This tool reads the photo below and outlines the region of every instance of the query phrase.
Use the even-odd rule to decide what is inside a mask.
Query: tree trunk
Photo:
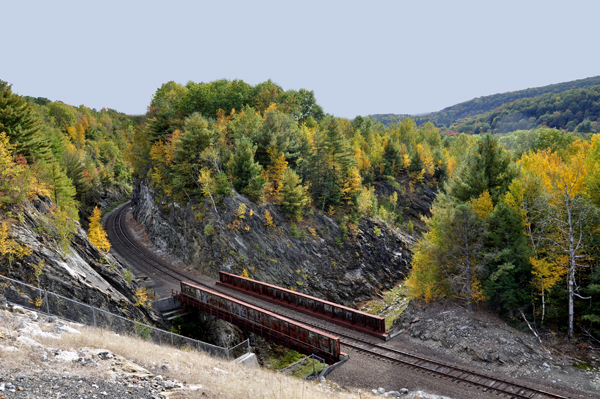
[[[473,311],[472,300],[472,296],[471,287],[472,289],[471,272],[469,254],[469,244],[468,239],[466,242],[465,251],[466,281],[467,307],[468,311],[472,313]]]
[[[545,292],[543,282],[543,278],[542,281],[542,312],[541,323],[541,327],[543,327],[545,315]]]
[[[569,253],[569,268],[568,291],[569,298],[568,311],[568,335],[569,339],[573,339],[574,335],[574,300],[575,266],[576,257],[575,259],[574,238],[572,215],[572,202],[568,191],[567,189],[566,202],[566,208],[568,220],[568,231]]]

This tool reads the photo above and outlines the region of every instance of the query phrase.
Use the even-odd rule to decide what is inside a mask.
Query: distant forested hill
[[[548,93],[537,97],[520,99],[503,105],[489,112],[455,121],[449,128],[460,133],[504,133],[532,129],[541,126],[585,133],[600,132],[600,86],[595,86],[587,89],[570,90],[558,93]]]
[[[526,98],[530,99],[551,93],[560,93],[580,89],[586,89],[591,87],[600,85],[600,76],[597,76],[584,79],[517,91],[504,93],[481,97],[449,107],[437,112],[412,117],[419,126],[429,121],[433,122],[435,126],[444,129],[448,129],[460,119],[478,116],[491,112],[504,105],[510,103]],[[397,120],[403,119],[408,115],[396,114],[375,114],[368,117],[387,126]],[[465,124],[464,120],[461,124]]]

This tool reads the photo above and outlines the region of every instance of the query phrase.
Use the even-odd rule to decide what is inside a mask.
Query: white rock
[[[226,374],[228,374],[228,372],[224,370],[219,369],[215,367],[213,367],[213,370]]]
[[[18,330],[18,334],[23,335],[36,336],[40,337],[56,339],[60,339],[60,337],[55,334],[48,332],[42,331],[37,323],[24,323],[23,327]]]
[[[77,360],[79,359],[79,355],[75,352],[67,351],[61,351],[56,357],[57,360],[66,362],[71,361]]]
[[[18,351],[19,349],[13,346],[6,346],[0,345],[0,353],[1,351],[6,352],[11,352]]]
[[[80,334],[82,333],[78,330],[71,327],[67,325],[62,325],[57,328],[57,329],[59,333],[67,333],[76,334]]]
[[[42,345],[36,341],[28,337],[24,336],[21,336],[17,338],[17,341],[20,342],[25,345],[38,347],[42,347]]]

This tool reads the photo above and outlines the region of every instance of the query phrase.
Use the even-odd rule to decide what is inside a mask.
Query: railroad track
[[[308,322],[305,318],[300,319],[295,315],[286,310],[282,310],[278,307],[275,311],[293,320],[338,336],[342,345],[376,358],[398,364],[411,369],[450,381],[487,392],[491,392],[511,398],[536,399],[568,399],[567,397],[486,375],[479,372],[460,367],[454,366],[370,342],[326,327],[321,323]],[[230,289],[225,289],[199,280],[195,277],[181,271],[166,262],[159,260],[148,254],[147,249],[142,249],[139,245],[129,234],[125,226],[125,217],[130,203],[126,203],[111,215],[107,223],[114,234],[113,236],[117,242],[113,242],[114,246],[130,253],[140,261],[153,268],[168,278],[178,282],[184,280],[215,290],[220,291],[248,303],[265,308],[265,304],[242,295],[232,294],[240,292]]]
[[[108,228],[113,231],[111,236],[114,240],[110,243],[120,252],[125,251],[132,255],[140,261],[151,267],[172,280],[178,283],[182,280],[189,280],[194,283],[201,284],[206,286],[206,284],[194,279],[194,277],[184,273],[166,262],[158,260],[156,258],[149,255],[147,250],[140,248],[139,244],[130,236],[125,225],[125,218],[130,202],[128,202],[119,207],[118,212],[114,212],[109,217],[107,221]]]
[[[342,337],[339,333],[341,345],[355,349],[368,355],[402,365],[428,374],[434,377],[439,377],[452,382],[480,389],[485,392],[492,391],[498,394],[504,394],[510,398],[539,399],[545,398],[560,399],[567,399],[567,397],[489,376],[476,371],[450,365],[391,348],[385,347],[350,337]]]

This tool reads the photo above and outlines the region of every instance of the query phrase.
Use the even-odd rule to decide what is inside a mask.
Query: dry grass
[[[61,339],[33,337],[45,347],[57,348],[66,351],[75,351],[82,348],[106,349],[145,368],[154,374],[160,374],[167,378],[174,379],[190,384],[198,384],[209,389],[217,398],[268,398],[272,399],[295,398],[335,399],[367,397],[372,395],[352,393],[338,388],[285,376],[271,370],[251,368],[211,357],[205,354],[194,351],[184,351],[165,346],[159,346],[136,337],[120,336],[108,331],[77,325],[82,334],[63,334]],[[0,362],[9,369],[29,367],[33,369],[48,369],[48,363],[42,363],[42,353],[39,349],[22,347],[18,352],[4,352],[0,347]],[[102,378],[98,373],[76,364],[52,363],[52,372],[91,376],[93,372],[95,378]],[[5,337],[0,333],[0,345],[8,345],[10,340],[6,335],[19,329],[19,323],[0,318],[0,331],[4,330]],[[196,393],[186,392],[185,398],[201,397],[201,392]]]

